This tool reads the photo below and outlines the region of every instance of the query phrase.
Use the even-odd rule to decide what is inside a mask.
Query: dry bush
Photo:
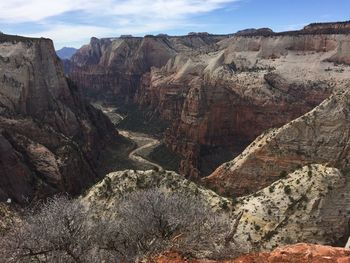
[[[92,211],[87,211],[78,200],[73,200],[63,196],[53,198],[41,206],[38,211],[29,213],[22,224],[8,234],[1,242],[2,258],[7,262],[49,262],[58,263],[65,262],[69,263],[92,262],[133,262],[172,249],[191,256],[202,257],[233,256],[236,250],[232,242],[227,242],[228,235],[232,235],[231,222],[227,216],[214,211],[198,198],[175,193],[166,194],[157,189],[150,189],[128,194],[110,210],[110,216],[94,217]]]
[[[87,212],[81,204],[76,200],[72,200],[65,196],[61,196],[49,200],[41,206],[38,212],[33,213],[30,211],[21,225],[14,229],[6,236],[4,246],[6,253],[6,258],[7,262],[89,262],[86,253],[92,251],[94,245],[91,241],[91,227],[86,219],[87,217]]]
[[[179,251],[190,256],[203,257],[218,257],[218,255],[225,257],[230,253],[231,257],[237,248],[230,242],[224,242],[231,230],[232,221],[226,215],[216,212],[201,200],[196,197],[192,197],[177,193],[170,193],[166,194],[155,187],[155,189],[140,191],[133,193],[127,195],[121,203],[117,204],[113,212],[118,216],[113,219],[114,223],[106,223],[112,228],[107,232],[114,233],[113,235],[105,235],[102,239],[105,247],[118,248],[119,252],[117,257],[121,260],[133,261],[147,256],[156,254],[171,249]]]

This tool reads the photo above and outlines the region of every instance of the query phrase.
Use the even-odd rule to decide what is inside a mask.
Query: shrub
[[[236,255],[238,248],[232,241],[236,230],[229,217],[213,210],[201,199],[178,193],[164,193],[157,188],[127,193],[121,201],[116,203],[102,219],[96,211],[88,210],[77,200],[72,200],[64,196],[54,198],[43,204],[35,211],[28,211],[28,215],[18,227],[0,240],[0,255],[5,262],[58,262],[76,263],[85,262],[135,262],[148,256],[172,249],[194,256],[205,252],[209,257],[218,258]]]
[[[280,173],[279,177],[282,178],[284,178],[288,175],[287,171],[283,170],[280,172]]]
[[[284,190],[285,194],[290,195],[291,193],[291,189],[289,185],[285,185],[287,186],[284,186]]]

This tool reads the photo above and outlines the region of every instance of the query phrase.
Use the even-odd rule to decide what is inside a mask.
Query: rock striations
[[[42,197],[62,191],[77,193],[82,189],[96,180],[95,167],[99,152],[105,143],[112,135],[113,127],[109,120],[100,112],[82,100],[77,88],[65,78],[61,62],[56,56],[52,41],[47,39],[32,39],[6,35],[2,34],[0,38],[0,200],[6,200],[10,198],[18,202],[24,202],[36,197]]]

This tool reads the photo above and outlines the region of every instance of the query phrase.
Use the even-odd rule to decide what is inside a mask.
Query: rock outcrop
[[[309,165],[290,174],[286,177],[251,195],[236,199],[235,213],[244,212],[236,233],[236,240],[243,243],[244,242],[253,249],[260,248],[258,249],[269,250],[278,246],[302,242],[335,245],[344,245],[349,234],[350,207],[348,201],[350,197],[347,190],[350,186],[350,182],[348,176],[342,173],[338,169],[322,166],[324,165]]]
[[[109,174],[104,180],[94,186],[83,196],[82,201],[100,216],[106,212],[127,193],[155,187],[165,192],[177,192],[184,193],[189,196],[196,196],[211,206],[214,211],[227,213],[231,218],[240,218],[233,236],[234,243],[241,245],[244,251],[263,251],[270,250],[278,246],[301,242],[325,244],[329,245],[345,243],[349,235],[350,205],[350,195],[348,191],[350,184],[349,178],[337,169],[326,167],[322,165],[310,165],[296,171],[266,188],[251,195],[239,198],[224,198],[211,191],[199,186],[192,182],[173,172],[165,171],[122,171]]]
[[[212,260],[204,260],[188,259],[175,252],[170,252],[155,258],[148,261],[151,263],[346,263],[350,262],[350,250],[342,248],[301,243],[299,244],[291,245],[275,249],[275,250],[269,253],[262,253],[250,254],[231,260],[214,261]]]
[[[0,39],[0,201],[10,198],[17,202],[24,202],[36,197],[42,197],[62,191],[74,194],[78,193],[84,188],[95,181],[97,176],[95,170],[99,153],[103,146],[112,136],[113,126],[104,114],[82,100],[78,88],[65,78],[62,65],[55,52],[52,41],[47,39],[32,39],[1,34]]]
[[[140,171],[126,170],[111,173],[107,175],[103,180],[92,187],[82,196],[82,202],[101,215],[108,211],[115,203],[121,200],[126,193],[134,192],[139,190],[157,188],[165,192],[176,192],[191,196],[196,196],[206,202],[214,209],[219,210],[232,208],[230,200],[224,197],[219,196],[214,192],[201,187],[194,183],[171,171],[156,171],[152,170],[146,171]]]

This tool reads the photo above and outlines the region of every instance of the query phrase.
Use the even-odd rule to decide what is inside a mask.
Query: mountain
[[[181,156],[180,173],[188,177],[198,178],[210,175],[220,164],[229,160],[236,156],[261,133],[268,129],[279,127],[311,110],[329,96],[349,79],[349,64],[350,58],[348,54],[350,37],[349,22],[342,23],[313,24],[299,31],[276,33],[268,29],[251,29],[239,32],[235,35],[220,36],[200,33],[177,37],[163,35],[138,38],[91,39],[90,43],[77,51],[70,61],[69,75],[90,99],[99,99],[123,105],[133,103],[150,118],[158,117],[168,123],[164,138],[167,147]]]
[[[65,59],[69,59],[75,54],[77,50],[76,48],[68,47],[65,47],[61,48],[62,49],[56,51],[56,53],[60,59],[65,60]]]
[[[16,202],[23,203],[35,198],[42,198],[59,192],[78,193],[83,189],[97,180],[96,170],[99,153],[111,138],[114,131],[113,126],[107,117],[100,111],[95,109],[81,98],[78,88],[70,81],[65,78],[61,62],[57,57],[51,40],[19,37],[2,34],[0,38],[0,161],[0,200],[5,201],[9,198]]]

